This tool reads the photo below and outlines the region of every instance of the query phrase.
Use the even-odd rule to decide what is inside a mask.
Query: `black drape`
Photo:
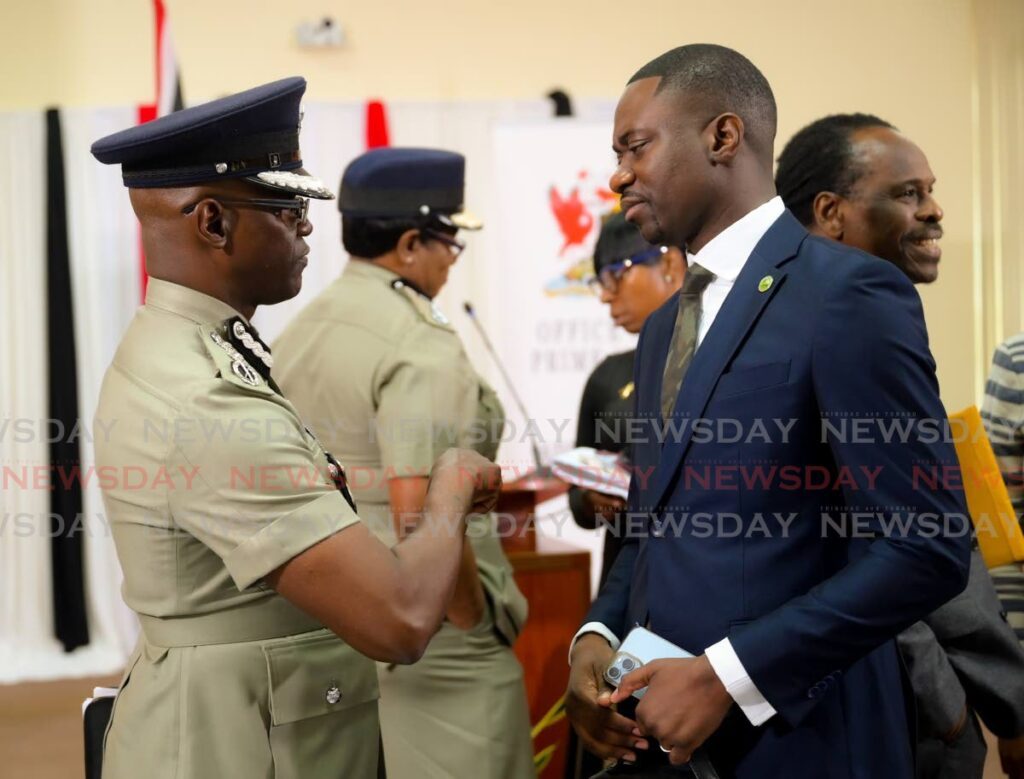
[[[47,278],[48,368],[50,455],[52,489],[50,507],[51,550],[55,633],[68,652],[89,642],[83,570],[82,490],[79,475],[80,464],[76,359],[66,213],[65,184],[59,110],[51,109],[46,112],[47,168]]]

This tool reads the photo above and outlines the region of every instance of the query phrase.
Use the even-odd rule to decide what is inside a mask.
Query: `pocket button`
[[[330,706],[336,704],[342,699],[342,693],[336,684],[333,684],[327,688],[325,695],[325,699]]]

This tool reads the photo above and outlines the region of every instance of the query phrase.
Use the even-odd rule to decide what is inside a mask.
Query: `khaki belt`
[[[139,614],[143,634],[149,643],[162,647],[177,647],[235,643],[270,639],[322,629],[322,625],[281,597],[268,597],[212,613],[174,617],[157,617]]]

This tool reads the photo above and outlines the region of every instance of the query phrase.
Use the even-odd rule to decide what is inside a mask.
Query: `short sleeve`
[[[280,396],[248,393],[225,381],[194,397],[175,421],[174,441],[168,456],[168,469],[186,488],[170,491],[171,512],[178,527],[194,536],[222,559],[239,590],[245,589],[301,552],[358,521],[358,517],[328,477],[325,455],[316,440],[305,430],[291,406]]]
[[[455,333],[439,332],[428,337],[409,337],[398,349],[379,391],[376,426],[385,477],[427,476],[438,456],[451,447],[472,445],[472,426],[479,398],[479,381],[461,352]]]

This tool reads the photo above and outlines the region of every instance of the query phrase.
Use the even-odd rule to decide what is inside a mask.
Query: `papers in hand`
[[[555,457],[551,466],[552,472],[555,476],[573,486],[619,497],[625,500],[628,494],[630,475],[622,455],[586,447],[579,447]]]

